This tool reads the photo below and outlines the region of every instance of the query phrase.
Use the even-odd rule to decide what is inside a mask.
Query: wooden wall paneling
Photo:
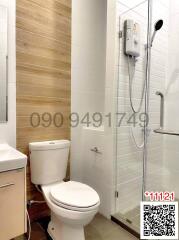
[[[17,0],[16,13],[17,65],[17,148],[21,151],[28,155],[28,143],[34,141],[40,141],[56,139],[70,139],[70,131],[69,118],[71,105],[70,101],[71,97],[71,0]],[[64,117],[64,123],[62,127],[58,128],[52,124],[48,127],[40,126],[36,128],[32,127],[30,123],[30,117],[33,112],[37,112],[41,115],[46,112],[50,113],[53,116],[56,112],[61,112]],[[27,175],[27,199],[37,199],[41,198],[40,194],[36,191],[35,187],[31,184],[29,164],[28,162]],[[48,214],[47,208],[43,205],[41,206],[34,206],[31,211],[31,216],[32,220]]]

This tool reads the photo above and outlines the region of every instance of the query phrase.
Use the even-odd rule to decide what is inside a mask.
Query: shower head
[[[161,19],[157,21],[154,26],[155,31],[156,31],[160,30],[163,25],[163,20]]]
[[[154,26],[154,30],[151,40],[151,48],[157,31],[161,29],[163,25],[163,21],[164,20],[160,19],[156,22],[155,22]]]

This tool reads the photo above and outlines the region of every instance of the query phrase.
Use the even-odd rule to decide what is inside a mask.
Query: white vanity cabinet
[[[21,168],[21,169],[6,171],[7,172],[0,172],[0,240],[9,240],[18,236],[21,235],[26,232],[26,193],[25,188],[26,190],[26,179],[25,168]]]

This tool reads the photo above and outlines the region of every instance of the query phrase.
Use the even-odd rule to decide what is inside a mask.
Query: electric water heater
[[[126,55],[129,55],[135,57],[139,57],[140,55],[140,28],[139,24],[133,21],[133,20],[127,19],[129,20],[125,20],[124,25],[124,37],[125,35],[124,42],[124,51]]]

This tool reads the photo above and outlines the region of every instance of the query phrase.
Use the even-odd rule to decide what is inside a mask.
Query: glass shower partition
[[[118,11],[117,18],[117,36],[116,40],[118,45],[118,63],[116,67],[116,71],[118,82],[117,111],[118,115],[116,123],[117,127],[116,142],[116,204],[115,213],[112,217],[114,220],[138,233],[140,232],[140,211],[139,207],[142,200],[150,200],[144,197],[144,192],[167,192],[175,194],[175,200],[178,201],[179,197],[179,190],[178,186],[179,180],[179,125],[178,121],[179,117],[178,105],[179,101],[179,52],[178,48],[179,36],[179,28],[177,28],[179,20],[179,0],[155,0],[141,1],[143,0],[129,1],[121,0],[116,2]],[[131,19],[140,25],[140,37],[141,43],[140,55],[137,60],[133,65],[124,53],[124,20]],[[157,32],[151,48],[148,43],[152,35],[152,28],[159,19],[163,19],[163,25],[159,32]],[[142,106],[138,114],[133,114],[132,103],[137,110],[141,100],[141,93],[145,81],[145,95]],[[149,119],[148,127],[143,127],[143,121]],[[130,98],[130,84],[132,85],[132,101]],[[133,76],[131,84],[129,80],[130,74]]]
[[[179,198],[179,151],[179,112],[178,108],[179,98],[179,52],[178,48],[179,36],[179,31],[178,27],[179,19],[179,0],[167,0],[161,1],[153,1],[152,12],[152,19],[153,25],[158,18],[162,19],[164,23],[162,29],[157,34],[151,50],[151,57],[150,86],[149,111],[150,123],[149,128],[151,133],[149,134],[147,151],[148,150],[146,179],[146,191],[153,192],[162,192],[174,193],[176,202]],[[163,127],[160,128],[159,119],[163,116]],[[163,100],[161,95],[156,94],[156,91],[161,93],[163,96]],[[160,102],[163,101],[163,106]],[[162,108],[163,107],[163,115],[162,113]]]
[[[116,72],[118,84],[117,101],[117,114],[116,127],[117,131],[116,138],[116,200],[115,213],[112,217],[113,220],[133,230],[138,234],[140,231],[140,203],[143,198],[143,192],[145,188],[146,172],[146,147],[144,141],[144,134],[146,131],[146,138],[149,132],[146,128],[146,123],[148,120],[148,115],[146,111],[148,110],[148,92],[146,92],[147,86],[147,74],[149,71],[149,52],[148,43],[150,35],[150,19],[151,1],[129,1],[121,0],[116,2],[117,6],[117,36],[116,40],[118,48],[118,63],[116,67]],[[126,20],[132,20],[139,26],[140,32],[140,56],[134,59],[128,58],[124,52],[125,44],[124,26]],[[134,114],[134,110],[141,108],[139,112]],[[140,108],[140,103],[142,103]]]

